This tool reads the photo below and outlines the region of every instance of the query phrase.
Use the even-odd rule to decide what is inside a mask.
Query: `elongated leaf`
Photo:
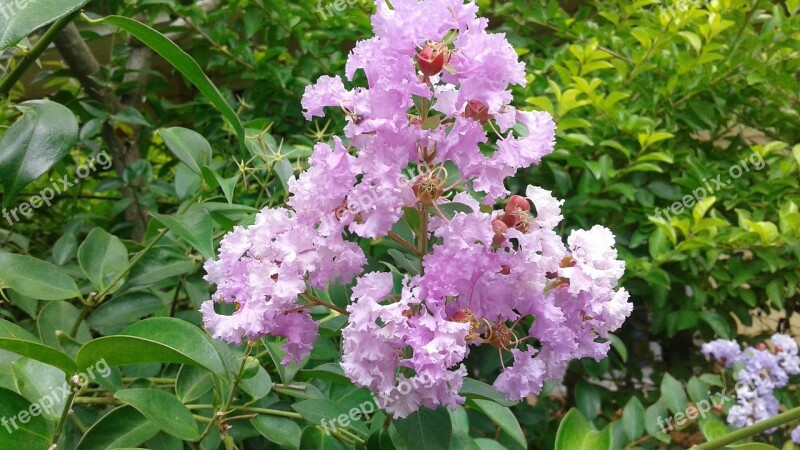
[[[611,431],[610,427],[606,427],[603,431],[595,431],[589,422],[578,409],[572,408],[563,419],[558,429],[556,437],[555,450],[611,450]]]
[[[195,366],[187,365],[183,365],[180,369],[176,383],[176,392],[178,399],[182,402],[187,403],[198,399],[213,388],[214,382],[211,373]]]
[[[104,291],[115,278],[127,268],[129,261],[127,249],[120,239],[100,228],[94,228],[80,246],[78,253],[79,263],[84,273],[98,291]],[[121,280],[109,293],[113,292],[121,287]]]
[[[35,100],[23,103],[17,106],[24,114],[20,120],[10,127],[0,141],[0,176],[4,189],[4,207],[10,207],[14,201],[15,194],[31,182],[46,172],[56,163],[64,157],[77,141],[78,135],[78,124],[72,112],[67,108],[57,103],[46,100]]]
[[[41,414],[45,419],[56,422],[62,413],[66,399],[59,388],[66,382],[65,373],[57,368],[29,358],[22,358],[12,363],[12,371],[17,391],[30,401],[42,406]]]
[[[195,131],[184,128],[174,127],[175,128],[161,129],[157,133],[163,138],[166,145],[174,155],[195,173],[201,176],[201,167],[207,164],[210,160],[212,152],[211,146],[205,138]]]
[[[488,400],[475,399],[474,402],[478,409],[491,419],[505,432],[518,444],[520,449],[527,449],[527,444],[526,439],[516,418],[509,408],[498,405],[498,404]]]
[[[0,284],[14,290],[23,295],[38,300],[64,300],[78,297],[80,293],[75,282],[58,267],[45,261],[28,256],[8,253],[0,253]]]
[[[4,449],[25,450],[46,450],[50,447],[49,430],[46,421],[40,416],[31,416],[27,423],[16,420],[14,424],[9,423],[10,432],[4,427],[0,428],[0,448]],[[16,417],[22,411],[29,411],[31,403],[23,397],[12,391],[0,387],[0,417],[7,418]]]
[[[67,15],[79,9],[90,0],[61,0],[57,2],[29,0],[25,2],[19,1],[3,2],[3,21],[0,21],[0,52],[15,44],[38,29]]]
[[[162,34],[152,28],[133,19],[121,16],[112,15],[92,22],[92,23],[113,25],[131,34],[160,55],[171,64],[182,74],[215,106],[230,124],[236,133],[243,149],[244,148],[245,136],[244,128],[239,118],[217,88],[206,75],[194,59],[174,43]]]
[[[331,400],[323,399],[306,400],[293,404],[292,408],[300,414],[309,422],[316,425],[327,425],[328,427],[347,428],[354,430],[364,437],[368,437],[368,432],[367,428],[362,421],[348,419],[343,423],[336,418],[343,416],[349,416],[350,412],[345,406]]]
[[[185,214],[181,216],[170,216],[157,214],[153,213],[152,216],[173,232],[188,242],[204,256],[207,258],[214,258],[213,233],[213,226],[210,214],[204,209],[200,207],[192,208]]]
[[[346,446],[332,436],[326,434],[318,428],[308,426],[305,429],[301,437],[299,448],[303,450],[347,450]]]
[[[112,411],[103,417],[90,428],[80,441],[76,450],[90,450],[134,447],[139,445],[158,434],[159,428],[133,407],[123,406]]]
[[[111,368],[122,365],[158,362],[170,362],[195,365],[206,369],[221,376],[225,376],[225,368],[220,356],[210,338],[197,327],[183,320],[172,318],[151,318],[135,323],[126,329],[122,335],[104,337],[90,341],[81,348],[76,359],[81,370],[104,358]]]
[[[431,410],[426,408],[422,408],[403,419],[394,421],[394,424],[400,437],[407,448],[415,450],[449,450],[452,437],[452,423],[449,414],[445,408],[440,408],[436,410]]]
[[[201,437],[191,412],[174,396],[164,391],[153,389],[127,389],[114,393],[116,398],[134,407],[163,431],[184,441],[197,441]]]
[[[72,373],[76,371],[76,364],[70,357],[60,351],[40,343],[37,338],[18,326],[0,318],[0,348],[56,367],[67,373]]]
[[[297,422],[288,418],[264,415],[260,415],[250,421],[254,427],[265,437],[269,440],[285,448],[298,449],[300,444],[301,433],[301,429]]]

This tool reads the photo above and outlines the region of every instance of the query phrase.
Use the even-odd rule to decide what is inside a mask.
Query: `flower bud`
[[[526,198],[518,195],[514,195],[510,197],[505,210],[508,213],[512,213],[519,209],[528,213],[531,209],[530,204]]]
[[[487,106],[482,101],[473,99],[469,101],[465,113],[465,117],[475,120],[483,124],[487,123],[490,118],[489,110]]]
[[[450,52],[446,45],[440,42],[438,43],[430,43],[426,45],[418,55],[418,63],[421,71],[424,75],[429,77],[438,74],[449,61],[450,57]]]
[[[757,344],[757,346],[756,346],[758,350],[762,350],[762,351],[767,349],[767,345],[762,342],[762,343]]]

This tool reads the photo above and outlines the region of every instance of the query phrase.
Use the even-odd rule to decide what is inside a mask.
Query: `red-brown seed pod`
[[[444,43],[438,42],[440,43],[430,43],[426,45],[418,55],[418,62],[421,72],[428,77],[433,76],[439,73],[449,61],[450,57],[450,51]]]
[[[486,104],[478,100],[473,99],[468,102],[465,113],[465,117],[475,120],[483,124],[487,123],[490,118],[489,110]]]
[[[503,275],[508,275],[511,273],[511,269],[510,266],[506,265],[502,265],[501,267],[501,271],[499,273]]]

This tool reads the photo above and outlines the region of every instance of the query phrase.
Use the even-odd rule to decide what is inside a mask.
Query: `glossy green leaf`
[[[214,386],[213,377],[211,373],[198,367],[190,365],[183,365],[180,370],[176,382],[176,394],[180,402],[187,403],[198,399],[211,390]]]
[[[30,401],[39,405],[41,410],[41,416],[48,420],[55,422],[60,418],[66,399],[60,389],[66,382],[65,373],[57,368],[29,358],[22,358],[12,363],[12,371],[18,392]]]
[[[441,407],[436,410],[422,408],[403,419],[395,420],[394,424],[403,443],[407,448],[415,450],[449,450],[452,437],[452,423],[449,414],[445,408]]]
[[[89,0],[60,0],[56,2],[28,0],[26,1],[14,1],[4,2],[3,11],[4,19],[0,28],[0,52],[14,45],[22,39],[42,27],[72,13],[87,4]]]
[[[221,376],[225,376],[225,368],[220,356],[209,337],[197,327],[183,320],[172,318],[152,318],[134,323],[120,335],[104,337],[90,341],[81,348],[77,357],[78,368],[82,369],[101,359],[105,359],[109,366],[113,367],[122,365],[158,362],[169,362],[196,365]]]
[[[201,175],[201,167],[209,163],[211,159],[212,151],[211,147],[207,140],[201,135],[195,131],[184,128],[175,127],[173,128],[161,129],[157,132],[162,138],[167,147],[176,157],[198,175]]]
[[[300,441],[299,448],[303,450],[347,450],[348,447],[346,446],[333,436],[326,434],[318,428],[309,426],[304,429]]]
[[[16,106],[25,114],[7,130],[0,141],[0,179],[4,188],[4,207],[11,207],[15,199],[15,195],[32,181],[48,171],[52,166],[63,158],[76,143],[78,136],[78,124],[72,112],[62,105],[48,100],[32,100]]]
[[[152,213],[152,216],[170,230],[188,242],[195,248],[205,257],[210,259],[214,258],[213,231],[213,226],[210,214],[207,210],[201,207],[194,207],[181,216],[170,216]]]
[[[555,450],[611,450],[611,439],[610,428],[606,427],[603,431],[595,431],[587,419],[581,413],[578,409],[572,408],[562,420],[556,435]]]
[[[0,348],[51,365],[60,369],[66,373],[73,373],[76,369],[76,364],[71,358],[62,352],[39,342],[37,338],[20,327],[6,320],[0,319]]]
[[[299,449],[301,434],[301,429],[297,422],[288,418],[266,415],[260,415],[250,421],[254,427],[266,438],[270,441],[283,447],[295,450]]]
[[[104,291],[112,293],[121,287],[123,279],[113,287],[109,285],[127,268],[129,261],[127,249],[120,239],[100,228],[96,228],[91,231],[78,250],[78,261],[84,273],[97,291]]]
[[[28,297],[39,300],[65,300],[79,297],[80,293],[73,279],[56,266],[45,261],[28,256],[8,253],[0,253],[0,284]]]
[[[198,428],[190,410],[185,406],[173,395],[163,391],[154,389],[126,389],[115,393],[114,397],[135,408],[163,431],[184,441],[196,441],[200,439]]]
[[[160,428],[131,406],[123,406],[117,408],[104,416],[87,430],[77,446],[76,450],[114,449],[124,447],[136,447],[158,434]]]
[[[478,409],[486,415],[514,440],[515,443],[519,445],[519,449],[527,449],[527,442],[518,421],[510,409],[488,400],[475,399],[473,401]]]
[[[0,428],[0,448],[4,449],[25,450],[47,450],[50,446],[50,432],[46,421],[40,416],[34,416],[29,414],[32,404],[23,397],[10,390],[0,388],[0,417],[7,418],[17,418],[16,422],[8,424],[8,429],[4,426]],[[22,411],[26,411],[30,417],[27,423],[22,423],[17,417]]]

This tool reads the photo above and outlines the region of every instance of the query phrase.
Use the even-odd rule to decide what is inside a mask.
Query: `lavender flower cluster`
[[[331,283],[354,284],[348,324],[343,331],[342,370],[355,384],[391,400],[384,408],[396,417],[404,417],[422,407],[452,406],[465,402],[459,392],[467,372],[463,363],[471,346],[490,345],[514,359],[493,384],[511,400],[539,393],[544,382],[561,378],[569,361],[585,357],[603,359],[609,351],[608,333],[618,329],[633,310],[626,291],[615,288],[625,269],[614,248],[614,235],[604,227],[573,231],[565,244],[555,231],[562,220],[561,202],[544,189],[529,186],[525,197],[512,196],[496,211],[492,205],[509,194],[503,181],[553,151],[556,126],[548,113],[517,110],[512,105],[510,86],[526,84],[525,67],[503,34],[487,32],[487,20],[478,17],[475,2],[448,0],[378,0],[372,22],[376,37],[356,44],[345,69],[350,84],[360,69],[366,74],[367,86],[347,88],[342,78],[324,76],[306,90],[302,103],[307,118],[323,117],[325,107],[344,112],[348,121],[342,138],[316,145],[308,169],[290,182],[288,208],[264,209],[251,227],[236,227],[221,243],[219,260],[206,262],[207,281],[218,286],[212,300],[201,306],[205,325],[216,337],[233,343],[269,335],[286,337],[286,362],[303,360],[313,348],[318,328],[307,307],[320,303],[309,288],[324,289]],[[421,262],[421,274],[401,276],[387,272],[362,273],[367,260],[360,246],[344,237],[381,239],[387,235],[412,249]],[[409,209],[420,214],[416,246],[390,231]],[[214,302],[236,303],[236,312],[229,316],[216,313]],[[441,212],[450,203],[461,204],[453,217]],[[398,393],[397,386],[409,382],[422,388]],[[423,378],[433,383],[413,383]]]
[[[774,391],[787,385],[789,381],[789,376],[800,374],[800,358],[798,354],[798,346],[795,340],[788,335],[776,334],[771,337],[772,351],[763,343],[743,350],[736,341],[720,339],[703,344],[701,351],[707,357],[713,358],[726,368],[733,368],[737,373],[736,395],[737,403],[729,409],[727,420],[728,424],[736,428],[742,428],[777,415],[779,411],[779,403],[775,396]],[[800,445],[800,426],[792,432],[792,440]],[[775,429],[767,431],[771,434]]]

